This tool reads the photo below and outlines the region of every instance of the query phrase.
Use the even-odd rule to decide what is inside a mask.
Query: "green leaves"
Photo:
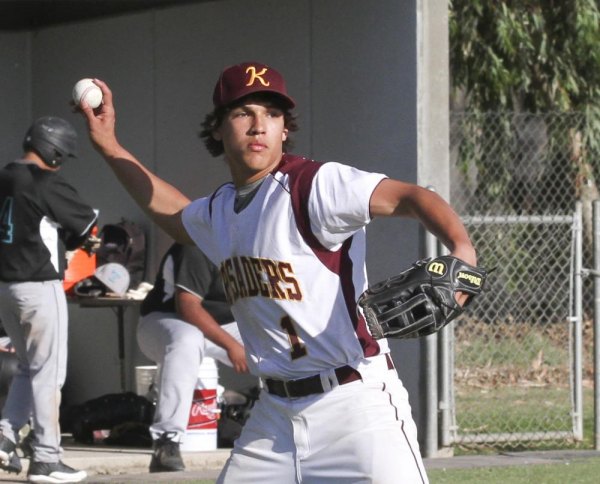
[[[600,105],[600,10],[595,0],[563,0],[559,1],[529,0],[506,0],[494,1],[452,0],[450,4],[450,60],[453,88],[467,90],[469,107],[482,110],[515,109],[537,112],[555,110],[579,110],[590,104]]]
[[[569,132],[576,132],[583,146],[566,146],[564,153],[578,153],[565,160],[573,167],[575,175],[580,174],[583,167],[592,167],[594,173],[600,173],[600,8],[597,0],[451,0],[449,15],[451,86],[452,99],[464,99],[460,110],[471,113],[489,113],[576,114],[582,122],[566,117],[562,119],[574,123],[559,129],[555,126],[547,125],[549,146],[560,144]],[[510,168],[513,158],[519,154],[506,152],[506,158],[496,153],[492,166],[485,156],[490,152],[490,146],[481,146],[504,139],[508,144],[512,135],[502,136],[505,132],[493,133],[491,139],[485,139],[486,127],[481,124],[475,124],[482,133],[460,148],[457,164],[465,172],[477,168],[479,174],[477,191],[486,199],[498,201],[513,183],[514,172]],[[502,176],[486,176],[494,163],[503,167]],[[571,189],[577,191],[577,176]]]

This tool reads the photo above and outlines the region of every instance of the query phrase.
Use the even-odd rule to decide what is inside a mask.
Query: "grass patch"
[[[569,431],[572,425],[569,389],[538,387],[501,387],[492,389],[481,388],[459,389],[456,396],[457,420],[460,433],[540,432],[545,431]]]
[[[528,484],[533,483],[556,484],[594,484],[599,481],[600,471],[600,458],[583,458],[555,464],[470,468],[452,469],[433,469],[427,472],[431,484]]]
[[[203,479],[199,480],[194,480],[176,481],[170,483],[172,484],[215,484],[217,480],[211,479]]]
[[[596,484],[600,475],[600,458],[590,457],[552,464],[468,468],[448,469],[433,469],[428,471],[430,484],[528,484],[533,483],[556,484]],[[183,481],[176,481],[171,484],[213,484],[217,481],[211,479],[203,479],[197,480],[187,479]]]
[[[465,422],[461,432],[470,431],[474,433],[521,432],[537,432],[553,430],[569,430],[571,423],[567,402],[560,406],[548,402],[557,402],[551,394],[552,390],[546,388],[540,390],[541,394],[536,397],[530,392],[523,398],[518,398],[518,392],[514,393],[506,389],[502,392],[493,391],[493,397],[485,394],[470,395],[468,405],[479,412],[479,428],[472,424],[474,416],[461,415]],[[576,441],[569,439],[489,444],[462,443],[454,447],[454,455],[471,455],[495,453],[502,451],[553,450],[592,450],[595,444],[594,433],[593,389],[583,388],[583,441]],[[562,427],[557,427],[557,422],[562,422]],[[460,411],[457,416],[461,416]]]
[[[581,449],[593,447],[593,393],[589,384],[593,373],[589,344],[584,348],[583,369],[584,384],[583,393],[584,441],[576,442],[570,435],[573,426],[571,401],[570,336],[568,324],[537,324],[507,319],[489,324],[473,319],[464,319],[455,327],[455,363],[454,370],[455,414],[459,444],[454,453],[485,453],[502,450]],[[513,442],[491,441],[500,434],[512,434]],[[590,336],[590,323],[584,324],[584,336]],[[549,434],[553,433],[553,440],[546,440]],[[489,441],[476,443],[475,440],[485,440]]]

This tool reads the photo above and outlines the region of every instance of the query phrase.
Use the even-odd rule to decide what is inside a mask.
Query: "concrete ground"
[[[192,452],[182,453],[186,466],[186,472],[148,474],[148,467],[151,456],[151,449],[136,449],[118,448],[98,445],[90,446],[71,444],[67,441],[62,444],[65,451],[63,462],[77,469],[85,469],[88,473],[87,483],[146,483],[163,482],[180,483],[202,479],[215,479],[229,454],[230,449],[218,449],[214,451]],[[600,451],[574,451],[542,451],[515,453],[506,453],[498,455],[464,456],[425,459],[425,465],[427,469],[524,465],[558,463],[585,457],[600,457]],[[11,474],[0,471],[0,482],[27,482],[26,475],[29,460],[22,458],[23,470],[19,475]]]

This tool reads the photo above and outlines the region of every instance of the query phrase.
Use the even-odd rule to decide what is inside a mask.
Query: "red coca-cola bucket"
[[[217,429],[219,414],[217,398],[218,376],[218,369],[215,360],[211,358],[204,358],[199,371],[197,386],[195,390],[190,411],[189,420],[185,435],[180,446],[180,450],[184,452],[189,451],[196,451],[215,450],[217,447]]]

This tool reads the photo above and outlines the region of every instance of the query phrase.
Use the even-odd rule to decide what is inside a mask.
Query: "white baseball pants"
[[[13,442],[17,442],[19,431],[32,416],[36,440],[33,444],[34,452],[34,460],[41,462],[57,462],[61,458],[59,416],[62,387],[66,378],[68,327],[68,311],[65,293],[61,281],[53,281],[13,283],[0,282],[0,319],[15,348],[19,363],[18,372],[13,378],[3,411],[0,426],[2,433]]]
[[[339,386],[326,393],[298,398],[284,398],[271,395],[263,390],[250,415],[218,480],[217,484],[254,484],[259,482],[285,484],[362,484],[366,483],[387,484],[426,484],[428,480],[419,451],[416,426],[412,418],[407,394],[395,370],[381,369],[379,379],[371,372],[368,378]]]
[[[153,312],[141,318],[137,328],[137,341],[143,353],[160,366],[158,381],[159,394],[153,423],[150,428],[151,437],[156,440],[165,432],[177,432],[171,440],[180,442],[184,435],[187,427],[191,405],[201,363],[204,357],[211,357],[231,367],[230,361],[225,350],[204,337],[203,333],[194,326],[181,320],[173,313]],[[221,327],[239,341],[242,341],[236,323],[232,322]]]

